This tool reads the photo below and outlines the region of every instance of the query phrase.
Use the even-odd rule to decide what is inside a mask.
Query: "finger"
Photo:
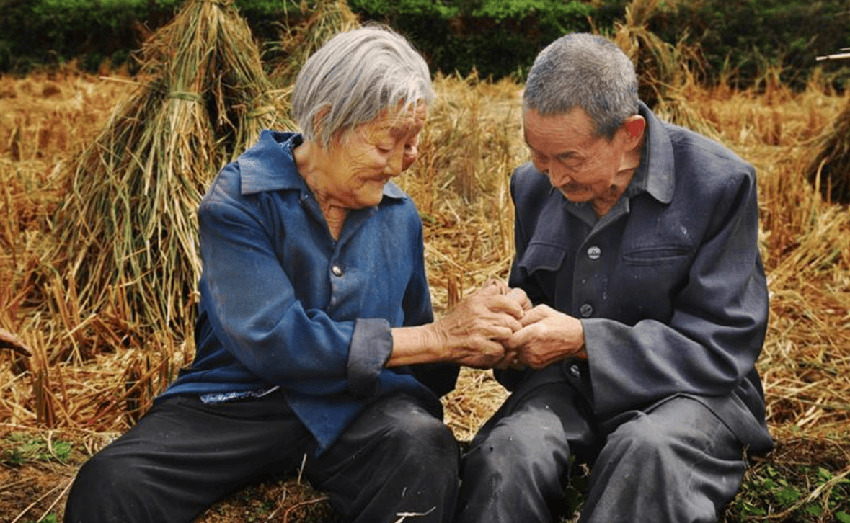
[[[513,288],[508,292],[507,296],[512,299],[519,304],[524,311],[532,310],[532,304],[524,290],[520,288]]]
[[[501,313],[505,313],[519,320],[524,316],[525,312],[520,304],[515,300],[507,296],[490,296],[485,304],[485,306],[492,312]]]
[[[546,306],[542,305],[538,305],[530,310],[525,312],[521,319],[521,322],[524,328],[525,327],[543,320],[549,316],[549,310]]]
[[[491,311],[490,314],[482,318],[483,319],[493,326],[501,329],[506,328],[510,330],[510,335],[523,328],[520,318],[517,318],[516,315],[510,312],[501,312]]]
[[[475,294],[494,295],[506,295],[510,289],[507,284],[500,280],[494,278],[490,278]]]
[[[504,359],[505,351],[504,346],[500,343],[492,341],[487,342],[482,344],[479,351],[473,358],[477,363],[475,365],[485,367],[491,367],[497,364]]]
[[[506,327],[495,325],[489,328],[489,332],[490,330],[488,338],[493,341],[501,343],[511,338],[515,331],[519,330],[519,325],[516,321],[516,328]]]
[[[502,341],[503,344],[506,350],[518,353],[518,354],[522,352],[524,348],[528,345],[532,337],[532,333],[530,329],[524,326],[523,328],[516,331],[508,338]]]
[[[504,356],[494,367],[501,369],[506,369],[510,368],[514,369],[523,368],[524,366],[519,360],[519,354],[514,351],[506,351]]]

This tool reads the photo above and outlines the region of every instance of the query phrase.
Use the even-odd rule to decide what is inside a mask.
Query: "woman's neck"
[[[330,233],[334,239],[338,239],[348,213],[349,209],[340,205],[331,197],[324,184],[326,170],[328,165],[327,156],[324,150],[309,141],[306,141],[294,149],[295,162],[299,172],[314,195],[321,211],[327,223]]]

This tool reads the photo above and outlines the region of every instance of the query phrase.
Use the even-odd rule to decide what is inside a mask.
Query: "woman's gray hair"
[[[539,53],[528,75],[523,96],[524,108],[534,110],[544,116],[565,114],[576,107],[581,107],[595,124],[597,134],[610,140],[626,118],[638,113],[638,81],[632,62],[613,42],[601,36],[584,33],[571,33],[556,40]]]
[[[430,103],[434,98],[428,66],[422,57],[405,38],[385,26],[373,24],[336,35],[309,57],[297,76],[292,97],[291,114],[306,139],[317,142],[327,149],[333,136],[340,130],[350,130],[360,124],[374,120],[382,110],[397,107],[404,101],[403,110],[420,101]],[[320,123],[317,129],[317,115],[321,115]]]

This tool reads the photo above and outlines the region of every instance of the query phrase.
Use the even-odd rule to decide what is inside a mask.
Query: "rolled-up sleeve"
[[[354,395],[360,397],[368,397],[374,395],[378,389],[378,378],[391,354],[393,347],[393,342],[389,322],[383,319],[357,319],[355,323],[347,366],[347,376],[349,388]]]

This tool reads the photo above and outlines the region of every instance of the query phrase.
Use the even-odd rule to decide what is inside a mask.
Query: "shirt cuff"
[[[378,377],[383,369],[391,354],[393,346],[393,341],[390,326],[387,320],[379,318],[355,319],[354,331],[352,337],[347,365],[347,378],[350,391],[357,397],[366,397],[374,395],[378,388]]]

